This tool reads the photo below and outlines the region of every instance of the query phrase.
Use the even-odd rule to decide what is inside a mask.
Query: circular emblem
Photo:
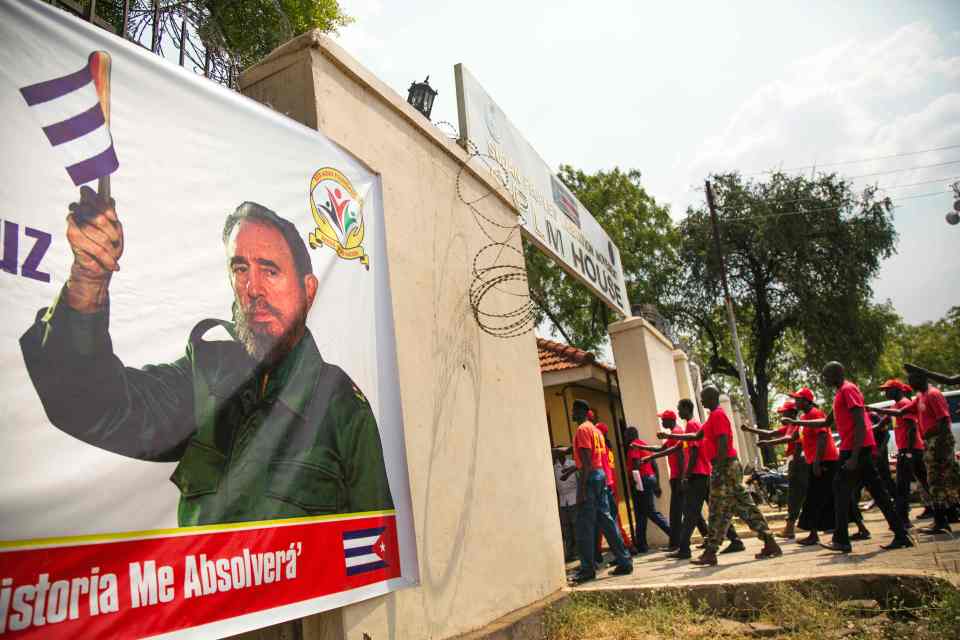
[[[331,167],[325,167],[316,171],[310,181],[309,197],[311,212],[317,227],[308,237],[309,245],[314,249],[323,246],[331,247],[341,259],[357,259],[369,270],[369,260],[362,245],[365,233],[363,213],[363,201],[348,178],[340,171]]]

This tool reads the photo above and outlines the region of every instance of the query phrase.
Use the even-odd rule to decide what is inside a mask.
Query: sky
[[[438,92],[432,120],[457,123],[453,65],[464,62],[543,158],[555,168],[562,162],[590,172],[618,167],[640,169],[645,189],[680,219],[688,206],[702,204],[702,192],[696,190],[710,173],[738,170],[762,180],[764,170],[817,166],[856,178],[855,185],[879,184],[895,202],[894,220],[900,236],[897,255],[885,261],[873,286],[876,301],[889,300],[911,324],[938,319],[960,300],[960,225],[949,227],[943,218],[954,202],[948,183],[960,179],[960,2],[812,2],[660,3],[630,1],[445,3],[418,1],[340,0],[346,12],[358,19],[337,37],[340,45],[404,97],[411,82],[427,75]]]

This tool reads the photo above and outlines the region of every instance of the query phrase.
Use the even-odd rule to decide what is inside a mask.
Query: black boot
[[[947,508],[939,505],[934,508],[934,519],[933,526],[925,528],[918,529],[919,533],[927,535],[934,535],[944,533],[951,533],[951,529],[947,517]]]

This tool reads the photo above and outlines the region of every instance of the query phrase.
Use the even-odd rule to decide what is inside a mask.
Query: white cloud
[[[960,56],[954,55],[956,35],[941,37],[929,25],[914,23],[872,40],[848,40],[788,65],[779,77],[754,91],[732,114],[720,134],[704,139],[694,152],[685,154],[689,161],[677,163],[674,184],[652,191],[669,194],[675,216],[681,216],[687,205],[699,203],[703,195],[689,190],[708,174],[736,168],[747,172],[877,157],[960,144]],[[892,199],[942,190],[943,196],[902,199],[894,215],[901,238],[898,255],[885,263],[874,289],[878,299],[890,299],[907,321],[916,322],[939,318],[950,305],[960,303],[960,228],[947,227],[942,217],[952,201],[945,182],[901,189],[896,186],[960,175],[960,163],[936,168],[902,171],[856,180],[857,184],[876,183],[889,188]],[[849,177],[960,160],[960,148],[891,159],[828,167]]]
[[[763,169],[789,163],[785,166],[881,156],[960,141],[956,133],[960,120],[960,111],[948,95],[935,96],[937,87],[960,80],[960,56],[947,56],[942,40],[926,25],[914,24],[903,27],[885,39],[874,42],[849,41],[798,61],[784,70],[782,77],[762,87],[744,101],[720,134],[704,141],[682,173],[699,176],[733,167]],[[927,122],[924,128],[908,125],[914,120]],[[676,194],[675,203],[690,199]],[[931,109],[932,102],[939,103],[939,109]],[[867,173],[860,165],[856,166],[858,172]]]

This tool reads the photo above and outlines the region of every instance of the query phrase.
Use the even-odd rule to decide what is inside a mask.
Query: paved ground
[[[608,576],[608,568],[598,573],[598,579],[580,586],[576,590],[663,585],[689,585],[707,582],[723,582],[814,577],[862,572],[915,574],[922,573],[945,575],[957,583],[960,578],[960,526],[954,524],[954,535],[915,536],[917,547],[893,551],[882,551],[880,545],[889,543],[892,538],[881,513],[876,509],[865,514],[867,525],[873,535],[872,540],[853,543],[853,554],[839,554],[817,547],[800,546],[791,541],[781,541],[783,557],[761,561],[755,560],[754,556],[763,544],[755,538],[745,539],[747,551],[719,556],[719,566],[704,568],[682,561],[665,558],[666,553],[652,553],[634,557],[634,573],[628,576]],[[930,520],[919,521],[920,526],[928,526]],[[577,564],[571,563],[567,568],[574,572]],[[775,531],[781,527],[773,525]]]

